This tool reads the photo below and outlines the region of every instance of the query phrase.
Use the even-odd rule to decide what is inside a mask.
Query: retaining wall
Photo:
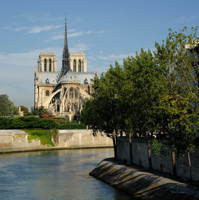
[[[28,134],[26,133],[22,130],[0,130],[0,152],[14,151],[29,150],[43,149],[54,148],[73,148],[102,147],[112,147],[113,143],[111,138],[106,137],[106,135],[102,134],[99,133],[96,137],[93,136],[91,130],[60,130],[59,133],[59,140],[55,147],[50,147],[42,145],[41,146],[40,140],[34,140],[28,141]]]
[[[196,152],[190,153],[191,163],[192,164],[191,169],[190,169],[188,161],[188,157],[187,154],[184,156],[179,158],[178,159],[176,155],[176,158],[177,176],[183,179],[184,180],[190,179],[194,181],[199,181],[199,148],[197,147],[195,151]],[[147,144],[148,146],[148,141],[145,139],[141,139],[133,138],[132,141],[132,151],[133,163],[139,166],[141,166],[148,170],[149,166],[149,158],[148,149]],[[171,154],[169,150],[166,146],[163,146],[163,154],[159,155],[156,155],[153,151],[151,147],[150,146],[151,154],[151,159],[152,169],[155,170],[166,173],[173,174],[172,159]],[[124,161],[124,160],[130,163],[130,159],[129,138],[127,137],[119,137],[118,139],[117,137],[118,144],[117,142],[118,154],[118,159]]]
[[[167,178],[143,171],[141,171],[135,168],[126,166],[127,165],[121,165],[121,163],[115,161],[110,159],[104,160],[95,167],[90,174],[91,175],[115,187],[133,195],[141,195],[142,199],[165,200],[174,200],[178,199],[185,200],[199,200],[199,191],[194,187],[192,187],[184,183],[180,182]]]

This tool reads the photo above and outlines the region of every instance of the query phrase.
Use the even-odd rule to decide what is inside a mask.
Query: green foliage
[[[160,103],[159,110],[159,121],[161,129],[160,131],[169,133],[169,139],[168,144],[170,148],[176,151],[178,155],[183,154],[187,151],[192,151],[194,148],[194,141],[197,137],[199,120],[198,113],[198,94],[199,90],[198,85],[199,75],[198,70],[199,72],[199,59],[198,42],[197,31],[198,27],[191,29],[191,33],[187,35],[187,29],[186,27],[179,32],[172,32],[172,30],[169,30],[169,34],[166,40],[167,41],[163,41],[162,45],[156,44],[157,52],[156,50],[155,55],[156,59],[160,66],[164,66],[166,70],[165,71],[165,76],[167,81],[165,86],[167,93],[164,94]]]
[[[2,94],[4,95],[0,95],[0,116],[11,116],[18,115],[18,108],[14,106],[13,102],[11,102],[6,94]]]
[[[162,143],[158,142],[158,140],[157,139],[153,139],[152,142],[152,147],[153,151],[156,155],[160,155],[162,150]]]
[[[47,108],[46,110],[44,106],[39,106],[41,107],[36,108],[32,111],[32,115],[41,115],[43,113],[49,114],[47,110]]]
[[[53,147],[56,145],[52,142],[52,135],[50,130],[36,129],[25,129],[24,131],[29,134],[28,138],[28,142],[31,142],[33,140],[40,140],[42,145],[45,145]]]
[[[119,91],[122,86],[123,70],[116,61],[115,68],[111,66],[110,67],[106,74],[102,74],[100,78],[96,78],[93,85],[94,91],[93,98],[87,101],[84,105],[84,107],[81,113],[81,121],[82,121],[89,126],[89,128],[93,129],[94,134],[98,132],[98,131],[107,133],[108,136],[112,137],[113,132],[117,133],[119,129],[123,129],[124,123],[122,116],[122,111],[121,102],[118,97]]]
[[[86,125],[82,123],[80,124],[77,122],[76,121],[72,122],[66,121],[62,119],[61,120],[57,122],[53,119],[44,118],[40,118],[36,116],[26,116],[22,117],[17,117],[13,118],[7,117],[0,117],[0,129],[17,129],[32,128],[54,129],[52,128],[60,129],[86,129],[87,126]]]
[[[198,133],[199,117],[199,112],[198,108],[192,107],[192,105],[190,102],[191,99],[189,97],[185,98],[183,98],[179,95],[178,95],[174,97],[176,98],[169,96],[165,97],[162,101],[162,105],[161,108],[160,106],[162,119],[164,123],[162,123],[164,129],[168,134],[169,132],[169,141],[167,141],[167,142],[171,148],[172,147],[177,153],[177,155],[183,154],[187,151],[193,151],[195,146],[194,144],[194,140],[196,139]]]
[[[129,57],[126,59],[124,59],[123,66],[124,64],[125,79],[122,89],[119,91],[121,100],[124,104],[123,105],[123,109],[125,110],[124,115],[126,127],[127,132],[135,133],[139,133],[139,135],[147,135],[147,133],[152,132],[157,129],[158,124],[157,121],[157,111],[158,105],[164,91],[165,77],[163,76],[164,68],[163,68],[157,64],[150,50],[146,51],[142,49],[140,54],[136,53],[136,57]]]
[[[197,31],[198,27],[192,29],[188,35],[186,27],[179,32],[173,32],[170,29],[167,39],[161,44],[155,43],[156,49],[153,53],[149,50],[145,52],[142,48],[140,53],[136,53],[135,57],[129,57],[123,60],[123,67],[116,62],[115,67],[111,66],[109,70],[100,77],[95,79],[93,87],[94,91],[93,98],[86,102],[81,113],[81,120],[93,130],[94,134],[98,131],[104,131],[107,135],[112,137],[113,133],[117,133],[122,130],[128,134],[137,134],[140,136],[148,136],[154,132],[164,133],[168,134],[167,144],[171,150],[175,150],[179,155],[194,149],[194,141],[197,136],[199,119],[198,115],[199,91],[199,41],[197,35]],[[159,148],[158,144],[154,143],[157,148]]]
[[[33,116],[29,116],[25,117],[17,117],[13,118],[5,117],[0,117],[0,129],[15,129],[32,128],[42,128],[47,129],[58,128],[59,126],[58,122],[57,124],[53,119],[41,118],[40,118]]]
[[[88,127],[84,124],[74,123],[70,123],[66,124],[63,124],[59,126],[59,129],[85,129]]]

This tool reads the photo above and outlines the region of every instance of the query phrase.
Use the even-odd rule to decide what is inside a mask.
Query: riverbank
[[[59,133],[58,140],[55,144],[55,146],[53,147],[46,145],[42,145],[40,140],[38,139],[31,139],[31,141],[28,137],[28,134],[22,130],[0,130],[0,153],[18,152],[29,151],[48,150],[69,149],[90,148],[94,148],[111,147],[113,146],[112,139],[107,137],[105,134],[98,134],[98,135],[94,137],[91,130],[59,130]]]
[[[89,174],[111,185],[128,193],[132,195],[141,195],[142,199],[165,200],[174,200],[178,199],[183,200],[199,200],[199,191],[197,187],[194,187],[186,183],[181,182],[176,180],[153,173],[146,172],[134,167],[122,164],[120,161],[116,161],[113,159],[105,159],[98,164]]]

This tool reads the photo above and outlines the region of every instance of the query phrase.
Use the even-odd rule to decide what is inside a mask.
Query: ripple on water
[[[16,199],[25,200],[30,199],[55,200],[57,199],[76,200],[128,200],[133,198],[119,191],[105,183],[88,175],[91,170],[104,158],[113,156],[113,149],[86,149],[82,150],[64,150],[44,152],[31,152],[8,154],[4,154],[0,155],[0,200],[11,200]]]

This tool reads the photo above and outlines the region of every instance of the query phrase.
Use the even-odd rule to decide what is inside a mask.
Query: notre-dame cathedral
[[[57,116],[65,116],[71,121],[80,114],[85,99],[89,99],[92,92],[92,82],[95,77],[95,73],[91,72],[87,72],[87,60],[83,52],[79,53],[69,53],[68,47],[67,36],[67,30],[66,19],[65,21],[65,33],[63,55],[61,72],[57,73],[57,60],[54,53],[41,52],[38,59],[38,64],[35,68],[34,87],[34,108],[38,107],[43,106],[51,113]]]

